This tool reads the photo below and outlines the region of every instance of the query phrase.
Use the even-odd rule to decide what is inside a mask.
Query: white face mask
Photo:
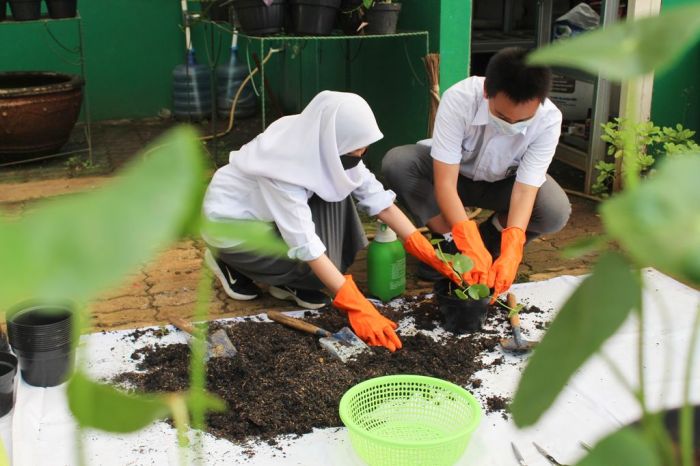
[[[532,123],[533,117],[527,120],[514,123],[509,123],[498,117],[493,114],[489,108],[489,119],[491,124],[496,128],[497,132],[504,135],[511,136],[521,133]]]

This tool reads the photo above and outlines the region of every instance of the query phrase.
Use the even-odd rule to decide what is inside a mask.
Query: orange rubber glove
[[[526,240],[525,232],[520,227],[510,227],[502,230],[501,241],[501,254],[490,269],[488,275],[487,285],[494,290],[491,303],[493,304],[499,295],[507,291],[514,281],[519,265],[522,261],[524,245]]]
[[[452,268],[439,259],[433,246],[417,229],[412,234],[407,237],[404,243],[405,250],[415,257],[433,268],[451,280],[458,285],[462,285],[462,279],[456,274]]]
[[[477,224],[472,220],[465,220],[455,224],[452,229],[453,240],[461,253],[469,257],[473,261],[474,265],[472,269],[463,276],[464,280],[471,284],[481,283],[486,284],[488,276],[489,270],[492,264],[492,257],[486,248],[480,235]]]
[[[345,275],[346,281],[335,296],[333,303],[335,307],[347,312],[349,322],[357,336],[372,346],[384,346],[392,352],[403,347],[395,331],[397,324],[381,315],[377,310],[363,295],[357,287],[351,275]]]

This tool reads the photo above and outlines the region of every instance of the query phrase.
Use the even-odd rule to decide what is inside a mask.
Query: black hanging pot
[[[76,16],[77,12],[77,0],[46,0],[46,2],[49,14],[50,17],[55,19],[66,18],[71,18]]]
[[[375,1],[374,5],[366,12],[365,19],[368,23],[365,31],[369,34],[381,35],[388,34],[392,34],[396,33],[399,14],[401,10],[401,3],[387,3]]]
[[[486,318],[488,308],[489,298],[485,298],[481,300],[475,300],[471,299],[463,300],[454,295],[452,291],[455,286],[449,279],[444,279],[435,283],[434,288],[434,293],[438,308],[442,315],[442,325],[444,329],[456,334],[460,334],[478,331],[482,328]]]
[[[341,4],[341,0],[289,0],[290,4],[291,22],[291,32],[301,35],[321,36],[330,34],[335,26],[339,9]]]
[[[12,14],[12,19],[19,21],[35,20],[40,18],[41,6],[41,0],[9,0],[10,9]]]
[[[261,36],[273,34],[281,32],[285,23],[287,0],[269,0],[266,2],[262,0],[234,0],[233,5],[236,16],[242,30],[246,34],[253,36]]]

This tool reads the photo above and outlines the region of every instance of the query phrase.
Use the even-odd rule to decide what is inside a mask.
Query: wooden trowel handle
[[[321,337],[329,337],[333,335],[331,333],[321,328],[302,320],[287,316],[277,311],[268,311],[267,315],[271,320],[292,328]]]
[[[511,309],[515,309],[517,305],[517,299],[513,293],[507,293],[507,304]],[[510,319],[511,326],[516,327],[520,327],[520,320],[519,313],[515,313]]]
[[[191,335],[194,333],[194,328],[192,324],[184,319],[180,317],[173,316],[169,316],[169,322],[176,327],[181,330]]]

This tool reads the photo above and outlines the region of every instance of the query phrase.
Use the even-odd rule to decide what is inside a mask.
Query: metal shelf
[[[76,66],[80,66],[80,75],[84,83],[82,90],[83,95],[82,104],[82,111],[84,118],[84,126],[85,142],[77,145],[76,149],[70,149],[77,144],[72,144],[70,140],[62,149],[68,148],[69,150],[31,158],[23,160],[8,162],[0,164],[0,168],[2,167],[16,165],[72,155],[87,153],[89,162],[93,163],[92,150],[91,123],[85,66],[84,43],[84,34],[81,14],[76,10],[76,16],[69,18],[51,18],[45,15],[36,20],[21,21],[9,20],[0,21],[0,27],[22,25],[20,26],[43,24],[47,33],[59,46],[68,52],[76,54],[79,60]],[[77,49],[73,50],[60,44],[49,28],[49,24],[61,22],[75,22],[77,26],[77,33],[79,42]]]
[[[320,67],[320,44],[329,41],[343,41],[347,44],[354,41],[377,40],[405,40],[414,39],[425,40],[425,55],[429,54],[429,31],[402,31],[394,34],[376,35],[344,35],[336,34],[325,36],[293,36],[289,35],[253,36],[240,33],[238,37],[248,39],[249,47],[246,53],[250,53],[250,48],[256,48],[262,64],[260,71],[260,84],[255,92],[261,97],[262,127],[264,131],[267,125],[266,104],[266,92],[264,83],[265,77],[265,64],[263,58],[268,50],[275,48],[285,50],[285,43],[306,42],[315,42],[316,65]],[[349,58],[346,53],[345,70],[346,77],[349,72]],[[249,64],[251,57],[247,57]]]

